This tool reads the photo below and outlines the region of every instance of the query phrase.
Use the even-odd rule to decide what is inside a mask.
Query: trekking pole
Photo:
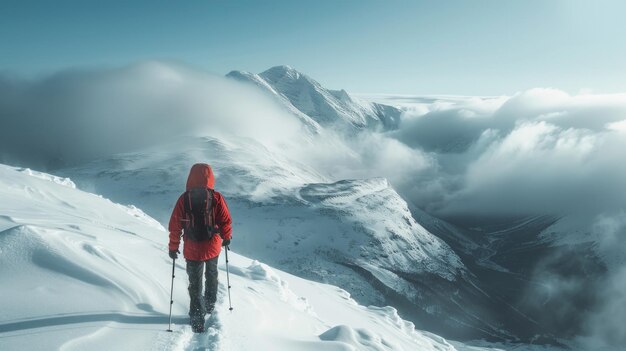
[[[226,251],[225,249],[226,257],[226,262],[227,280],[228,290],[229,306],[229,310],[232,311],[233,309],[231,299],[231,287],[229,277],[229,268],[228,264],[229,262],[228,256],[229,246],[226,246]]]
[[[169,325],[167,331],[168,332],[172,332],[171,326],[172,316],[172,306],[174,301],[173,300],[173,286],[175,274],[175,259],[176,261],[175,257],[173,260],[172,271],[171,294],[170,299],[169,323]]]

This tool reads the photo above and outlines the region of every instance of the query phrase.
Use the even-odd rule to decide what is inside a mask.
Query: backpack
[[[185,218],[183,222],[184,233],[187,239],[194,241],[203,241],[210,240],[217,231],[214,227],[215,221],[213,214],[214,190],[206,188],[195,188],[184,192],[183,197]]]

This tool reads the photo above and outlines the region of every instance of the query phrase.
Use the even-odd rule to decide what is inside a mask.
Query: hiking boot
[[[190,322],[192,330],[195,333],[203,333],[205,330],[204,322],[205,322],[204,318],[192,318]]]

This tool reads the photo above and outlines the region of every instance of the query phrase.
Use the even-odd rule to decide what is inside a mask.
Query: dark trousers
[[[204,322],[204,317],[205,313],[213,308],[217,299],[218,277],[218,257],[205,261],[198,261],[186,260],[186,268],[189,279],[189,284],[188,289],[190,297],[190,306],[189,315],[192,323]],[[205,277],[204,292],[203,296],[203,286],[202,282],[203,272]]]

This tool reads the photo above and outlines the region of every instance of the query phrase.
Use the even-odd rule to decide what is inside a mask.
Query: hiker
[[[209,164],[199,163],[192,166],[186,184],[186,191],[178,198],[169,223],[169,256],[173,259],[178,258],[181,233],[184,240],[183,256],[186,260],[186,269],[189,279],[190,308],[189,313],[191,326],[194,332],[204,332],[204,316],[213,312],[217,298],[218,278],[218,259],[222,246],[229,246],[232,236],[231,218],[224,197],[218,192],[214,190],[214,174]],[[203,287],[202,281],[203,271],[205,276],[204,296],[202,293]]]

